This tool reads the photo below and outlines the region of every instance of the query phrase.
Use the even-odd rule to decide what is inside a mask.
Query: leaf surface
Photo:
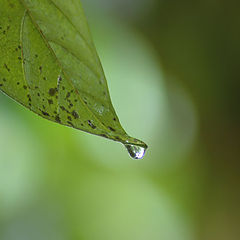
[[[76,0],[0,0],[0,89],[9,96],[39,115],[49,120],[71,127],[127,144],[143,147],[148,147],[142,141],[129,137],[121,126],[118,118],[112,105],[104,73],[98,56],[90,34],[80,1]]]

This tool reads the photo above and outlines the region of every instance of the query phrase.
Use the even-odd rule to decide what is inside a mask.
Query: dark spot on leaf
[[[8,70],[6,71],[10,72],[10,70],[6,64],[4,64],[4,67]]]
[[[50,105],[53,104],[53,100],[52,99],[48,99],[48,102]]]
[[[78,113],[76,111],[72,111],[72,116],[76,119],[80,118],[79,117]]]
[[[73,127],[74,127],[73,123],[69,121],[66,122]]]
[[[29,93],[27,96],[29,101],[31,102],[31,97]]]
[[[92,122],[91,120],[88,120],[88,124],[91,128],[96,129],[96,127]]]
[[[56,114],[55,118],[56,122],[61,123],[61,120],[58,114],[57,116]]]
[[[56,94],[57,90],[56,88],[50,88],[49,90],[49,94],[50,96],[54,96]]]
[[[69,92],[68,92],[65,99],[69,98],[71,93]]]
[[[41,111],[44,116],[50,116],[47,112],[43,111]]]
[[[64,106],[60,106],[60,107],[63,111],[67,111],[66,110]]]
[[[113,128],[109,126],[108,125],[108,129],[115,132],[116,130]]]
[[[104,134],[100,134],[100,136],[107,138],[108,137]]]
[[[67,109],[66,110],[64,106],[60,106],[60,108],[62,111],[66,111],[69,115],[70,113]]]

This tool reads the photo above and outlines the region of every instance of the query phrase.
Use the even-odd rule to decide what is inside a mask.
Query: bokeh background
[[[143,161],[135,161],[130,158],[124,148],[119,144],[47,121],[35,115],[0,93],[0,240],[7,240],[236,240],[240,238],[240,170],[239,108],[240,74],[240,2],[232,0],[225,1],[209,0],[196,1],[184,0],[82,0],[96,46],[106,73],[113,103],[123,125],[129,134],[145,141],[150,146]]]

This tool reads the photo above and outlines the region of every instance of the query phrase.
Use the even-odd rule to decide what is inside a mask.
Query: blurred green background
[[[133,161],[121,145],[110,141],[49,122],[35,115],[2,94],[0,98],[0,240],[181,240],[237,240],[240,236],[240,196],[239,192],[240,184],[239,108],[240,70],[240,2],[231,0],[226,1],[208,0],[197,1],[183,0],[82,0],[88,18],[93,37],[107,77],[113,103],[123,125],[128,133],[145,141],[150,147],[142,161]]]

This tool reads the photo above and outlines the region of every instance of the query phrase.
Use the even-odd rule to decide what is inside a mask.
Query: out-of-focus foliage
[[[238,226],[240,221],[239,204],[239,120],[238,81],[239,77],[238,62],[240,47],[238,4],[233,1],[203,1],[196,3],[192,1],[148,1],[138,0],[132,1],[104,0],[88,1],[84,0],[84,4],[99,54],[108,78],[113,102],[124,126],[131,132],[146,140],[150,147],[145,160],[138,162],[130,160],[120,145],[97,137],[92,137],[41,119],[1,95],[0,124],[0,240],[52,239],[107,240],[118,239],[137,240],[141,239],[194,240],[237,240],[240,235]],[[124,99],[121,94],[122,88],[125,92]]]

